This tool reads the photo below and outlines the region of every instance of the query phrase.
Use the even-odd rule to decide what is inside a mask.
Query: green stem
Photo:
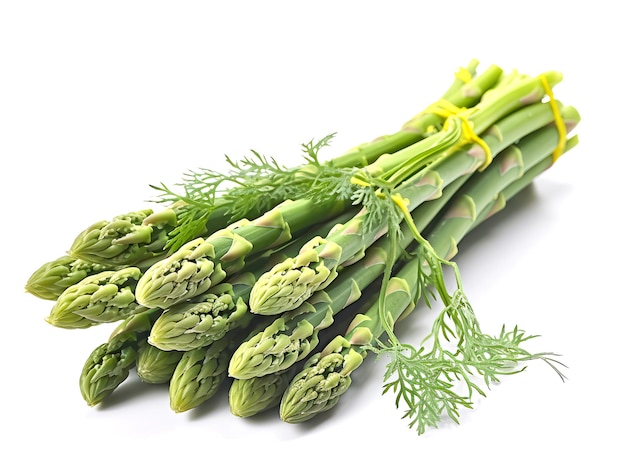
[[[130,370],[136,365],[137,352],[141,342],[145,340],[154,320],[159,314],[159,310],[151,310],[127,318],[116,327],[110,335],[108,341],[95,348],[85,362],[80,375],[79,384],[81,395],[89,406],[94,406],[100,403],[112,393],[128,377]]]
[[[473,133],[480,136],[496,123],[513,113],[521,109],[526,109],[530,105],[540,102],[546,91],[541,77],[546,77],[550,85],[556,84],[560,79],[560,74],[552,71],[541,76],[521,78],[503,86],[496,87],[483,95],[483,99],[467,114],[466,118]],[[440,155],[440,151],[448,148],[451,142],[455,142],[463,132],[464,121],[454,116],[450,120],[450,130],[440,135],[435,135],[399,151],[394,157],[398,165],[390,171],[379,167],[379,161],[364,169],[375,176],[381,175],[383,179],[393,185],[397,185],[424,168]],[[498,144],[492,138],[485,145],[491,150],[492,155],[496,155],[499,150],[507,146],[491,147]],[[522,119],[523,114],[518,114],[513,126],[521,125],[521,120],[533,129],[533,121],[529,119]],[[486,160],[485,149],[480,146],[474,145],[472,149],[473,153],[480,155]],[[525,126],[519,127],[520,135],[526,135]],[[553,115],[552,109],[548,103],[542,103],[549,111]],[[390,167],[386,161],[386,168]]]
[[[436,113],[430,112],[428,108],[404,124],[403,128],[392,135],[384,136],[369,143],[362,145],[331,161],[333,165],[344,168],[355,167],[360,167],[371,164],[376,161],[382,161],[391,155],[423,139],[428,133],[430,129],[440,128],[444,118]],[[502,71],[499,67],[491,65],[483,73],[467,82],[457,77],[448,90],[442,95],[442,99],[460,108],[472,107],[477,104],[483,94],[494,86],[501,77]],[[473,76],[477,65],[477,61],[471,61],[467,68],[468,72]]]

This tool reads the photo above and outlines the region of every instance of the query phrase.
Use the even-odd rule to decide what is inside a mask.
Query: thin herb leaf
[[[479,379],[486,388],[501,381],[502,376],[516,374],[525,370],[523,363],[533,360],[545,361],[563,380],[567,379],[559,368],[566,366],[556,359],[557,355],[553,353],[530,353],[521,345],[537,336],[529,335],[516,327],[509,331],[503,326],[499,334],[495,336],[483,333],[465,294],[457,290],[452,297],[452,302],[440,312],[427,339],[431,339],[430,349],[423,346],[418,349],[411,345],[392,341],[372,348],[378,355],[387,354],[390,358],[384,376],[383,394],[393,392],[397,407],[404,402],[406,409],[403,418],[410,419],[409,427],[417,429],[418,434],[423,434],[428,427],[437,427],[444,414],[458,424],[461,408],[472,409],[474,393],[485,397],[485,390],[478,385]]]
[[[263,155],[255,150],[251,150],[252,155],[237,160],[225,155],[225,161],[228,167],[224,172],[207,168],[202,168],[185,172],[176,190],[163,183],[150,186],[159,193],[151,202],[168,205],[185,203],[177,227],[170,232],[167,247],[170,251],[174,251],[187,242],[203,233],[212,213],[218,207],[226,208],[230,223],[246,218],[253,218],[264,213],[283,201],[299,198],[308,198],[322,202],[334,198],[350,198],[351,192],[349,177],[353,173],[351,169],[336,169],[331,165],[320,163],[319,153],[324,147],[329,146],[335,133],[316,141],[312,140],[302,145],[303,165],[287,167],[279,163],[277,159]]]

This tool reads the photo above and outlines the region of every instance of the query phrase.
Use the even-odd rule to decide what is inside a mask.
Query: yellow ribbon
[[[555,118],[555,125],[559,134],[559,140],[557,145],[553,152],[553,164],[562,155],[566,145],[567,134],[567,130],[555,99],[552,90],[546,77],[543,74],[539,76],[549,100],[549,102]]]
[[[461,120],[461,126],[462,136],[455,148],[455,149],[469,143],[477,143],[485,152],[485,162],[478,170],[482,171],[492,162],[492,154],[491,150],[484,140],[477,135],[474,131],[472,122],[469,120],[469,116],[476,110],[474,109],[461,108],[444,99],[440,99],[429,106],[425,112],[432,113],[442,117],[446,119],[443,126],[444,130],[448,128],[451,119],[457,118]]]
[[[466,83],[470,82],[472,78],[472,75],[467,68],[461,67],[455,74],[455,78],[462,81]]]
[[[420,118],[422,115],[432,113],[437,115],[442,116],[440,112],[438,112],[437,107],[441,105],[442,106],[446,106],[445,103],[452,107],[457,108],[455,106],[443,99],[442,99],[437,102],[429,106],[425,109],[406,122],[403,128],[408,128],[412,122]],[[473,77],[471,72],[465,67],[461,67],[454,75],[456,79],[461,81],[465,83],[469,83]],[[427,132],[431,133],[437,130],[432,124],[427,130]]]

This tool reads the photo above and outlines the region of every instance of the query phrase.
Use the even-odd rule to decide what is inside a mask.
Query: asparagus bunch
[[[322,163],[317,155],[333,136],[303,145],[304,163],[288,168],[258,154],[238,162],[227,158],[230,173],[203,169],[186,175],[180,194],[163,185],[156,187],[166,208],[131,212],[89,226],[72,243],[68,255],[43,265],[27,282],[27,292],[55,302],[47,321],[56,327],[80,329],[103,323],[119,323],[107,341],[95,349],[85,363],[79,383],[87,404],[99,404],[126,379],[133,368],[144,383],[169,384],[170,408],[179,413],[199,406],[215,395],[230,375],[229,402],[233,414],[244,418],[277,406],[284,422],[301,422],[334,406],[350,384],[350,376],[370,351],[392,355],[385,390],[402,390],[402,397],[415,398],[422,387],[422,370],[438,385],[435,373],[450,371],[466,379],[470,370],[450,370],[447,354],[434,347],[432,354],[400,343],[394,332],[397,322],[413,310],[418,300],[433,287],[445,303],[444,313],[436,320],[432,336],[435,341],[443,332],[460,338],[455,356],[472,359],[474,371],[493,381],[502,373],[503,344],[513,362],[548,357],[529,354],[518,346],[526,337],[515,330],[493,338],[482,333],[462,290],[457,267],[451,260],[462,237],[492,214],[575,143],[575,136],[565,141],[579,118],[576,110],[555,100],[551,90],[563,77],[552,71],[536,76],[502,72],[496,65],[477,75],[475,61],[458,72],[449,90],[395,133],[359,146],[336,158]],[[446,401],[435,394],[431,401],[413,400],[407,412],[422,433],[425,425],[435,425],[444,408],[454,420],[458,406],[471,404],[468,398]],[[458,287],[451,295],[443,283],[443,268],[453,268]],[[411,379],[411,384],[391,380],[395,373]],[[343,332],[327,344],[322,339]],[[482,391],[469,382],[470,391]]]

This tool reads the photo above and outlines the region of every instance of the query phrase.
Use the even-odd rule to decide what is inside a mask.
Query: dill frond
[[[374,350],[378,355],[387,354],[390,359],[384,375],[383,393],[393,392],[397,408],[402,402],[406,408],[403,417],[409,419],[409,426],[422,435],[428,427],[437,427],[444,415],[458,423],[461,408],[472,409],[474,395],[486,396],[485,388],[501,381],[503,376],[517,374],[525,370],[524,363],[533,360],[545,361],[564,381],[565,377],[559,368],[566,366],[556,359],[557,354],[546,352],[532,354],[521,345],[534,338],[516,327],[509,331],[503,326],[499,334],[494,336],[482,332],[476,317],[465,295],[458,289],[452,296],[452,300],[437,316],[430,334],[419,349],[409,344],[396,342],[380,343]],[[430,340],[430,349],[425,346],[426,340]]]

